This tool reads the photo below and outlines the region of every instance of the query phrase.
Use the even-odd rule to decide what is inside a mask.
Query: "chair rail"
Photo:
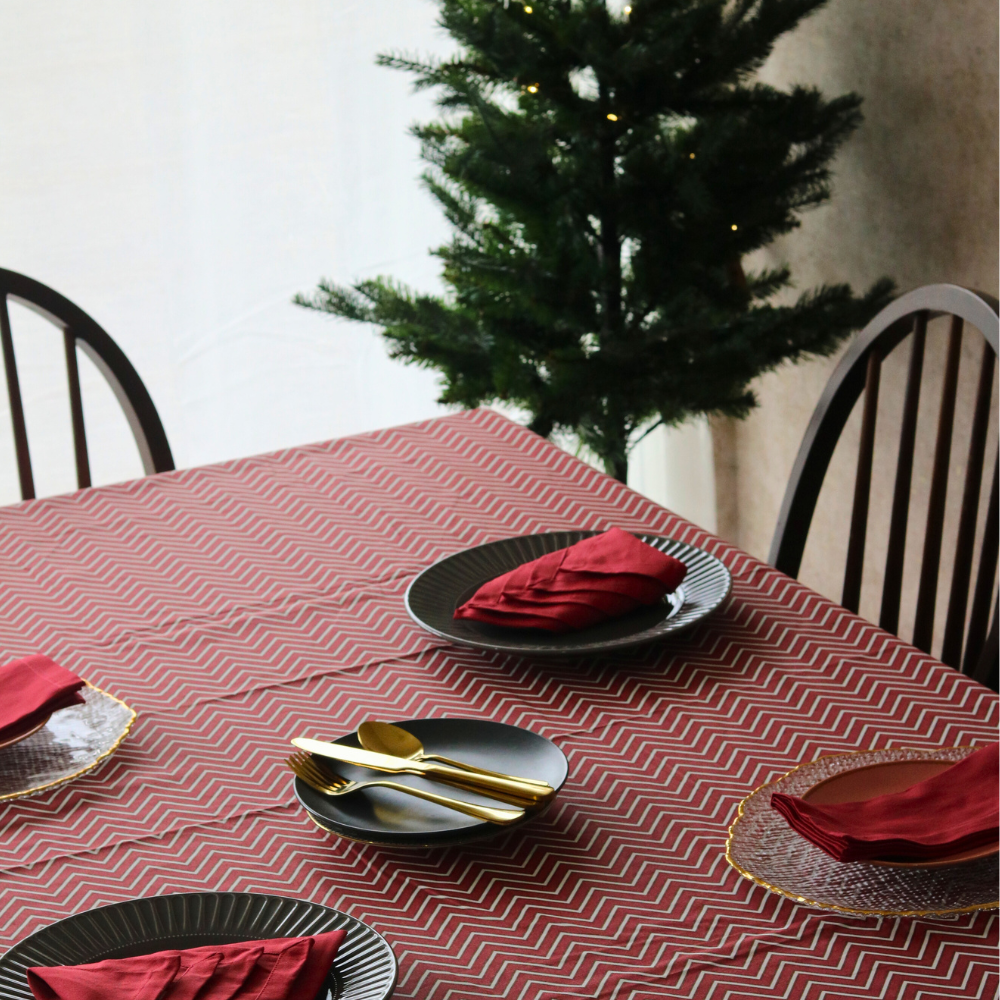
[[[6,303],[10,299],[34,311],[63,331],[65,344],[78,483],[82,488],[91,484],[75,353],[78,345],[103,374],[123,409],[135,439],[146,475],[175,469],[169,443],[155,406],[142,380],[124,353],[96,321],[69,299],[39,281],[13,271],[0,269],[0,328],[12,413],[23,497],[27,499],[34,495],[21,403]]]
[[[1000,336],[997,299],[987,294],[947,283],[922,287],[901,296],[879,313],[859,334],[836,367],[814,411],[796,458],[780,510],[768,560],[772,565],[791,576],[798,576],[810,524],[825,476],[841,433],[865,385],[867,370],[867,356],[876,350],[881,361],[910,333],[914,314],[925,312],[928,319],[950,313],[979,329],[996,355]]]

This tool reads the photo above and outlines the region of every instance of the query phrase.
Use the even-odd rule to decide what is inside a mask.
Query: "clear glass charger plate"
[[[974,751],[975,747],[951,747],[932,750],[905,748],[866,751],[826,756],[798,767],[779,778],[756,789],[740,803],[737,816],[730,827],[725,859],[744,877],[770,890],[804,904],[841,912],[868,915],[927,916],[997,908],[998,854],[941,868],[896,868],[858,862],[839,863],[796,833],[769,804],[774,791],[799,796],[822,780],[847,771],[890,761],[931,760],[959,761]]]
[[[137,714],[122,701],[88,683],[81,691],[85,703],[55,711],[42,727],[16,743],[0,748],[0,802],[35,795],[72,780],[91,771],[115,751],[127,735]]]

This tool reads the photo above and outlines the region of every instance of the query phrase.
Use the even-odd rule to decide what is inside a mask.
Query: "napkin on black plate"
[[[567,548],[547,554],[483,584],[470,599],[455,610],[453,617],[518,628],[535,628],[553,632],[563,632],[588,627],[657,602],[680,585],[687,571],[683,563],[618,528],[583,540]]]
[[[325,980],[346,932],[341,930],[305,937],[275,939],[206,946],[178,951],[163,951],[136,957],[106,960],[88,965],[29,968],[26,975],[35,1000],[215,1000],[313,1000]]]

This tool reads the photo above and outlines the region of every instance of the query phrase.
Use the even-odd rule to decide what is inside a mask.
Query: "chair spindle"
[[[961,317],[953,316],[950,330],[929,497],[924,545],[912,643],[929,654],[932,644],[947,490],[961,349],[963,324]]]
[[[881,365],[881,360],[876,350],[871,350],[867,363],[864,403],[852,515],[845,572],[842,603],[845,608],[856,613],[859,608],[870,494]]]
[[[1000,536],[1000,456],[995,467],[980,554],[980,561],[969,620],[962,672],[973,675],[981,657],[989,620],[989,612],[993,593]]]
[[[879,626],[897,635],[901,597],[906,536],[916,435],[917,419],[925,348],[928,311],[922,310],[916,314],[911,344],[911,354],[904,403],[895,483],[892,506]]]
[[[70,400],[75,459],[78,487],[82,489],[91,486],[91,479],[85,429],[75,336],[68,328],[64,328],[63,332]]]
[[[0,336],[6,379],[22,500],[33,499],[35,495],[23,408],[17,372],[9,314],[7,306],[6,295],[0,295]]]
[[[957,669],[961,666],[963,637],[965,629],[977,521],[990,413],[993,380],[996,356],[989,343],[984,340],[979,383],[976,395],[959,526],[955,546],[955,558],[941,658],[943,662]]]
[[[995,691],[998,685],[998,667],[1000,667],[1000,647],[998,647],[998,618],[1000,618],[1000,599],[994,606],[992,627],[972,675],[974,679]]]

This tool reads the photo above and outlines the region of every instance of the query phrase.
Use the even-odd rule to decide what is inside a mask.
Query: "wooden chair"
[[[890,632],[898,633],[917,421],[928,320],[950,314],[951,320],[931,478],[912,643],[930,653],[933,634],[963,327],[967,324],[977,328],[983,337],[978,385],[975,400],[941,656],[943,661],[997,690],[998,652],[996,586],[998,543],[998,466],[995,458],[970,609],[969,597],[1000,328],[996,298],[953,285],[931,285],[903,295],[874,318],[851,345],[834,372],[814,412],[799,451],[783,501],[769,556],[771,564],[793,577],[798,574],[814,510],[835,446],[858,398],[865,393],[850,531],[848,536],[842,604],[855,613],[859,607],[869,507],[880,374],[883,361],[904,339],[912,340],[891,509],[879,624]]]
[[[29,308],[62,330],[67,368],[77,481],[80,488],[90,487],[91,481],[76,349],[80,348],[100,370],[115,394],[130,424],[147,475],[175,469],[171,451],[156,409],[141,379],[125,355],[106,332],[86,313],[65,297],[37,281],[12,271],[0,269],[0,334],[22,499],[34,499],[35,491],[7,302],[11,299]]]

